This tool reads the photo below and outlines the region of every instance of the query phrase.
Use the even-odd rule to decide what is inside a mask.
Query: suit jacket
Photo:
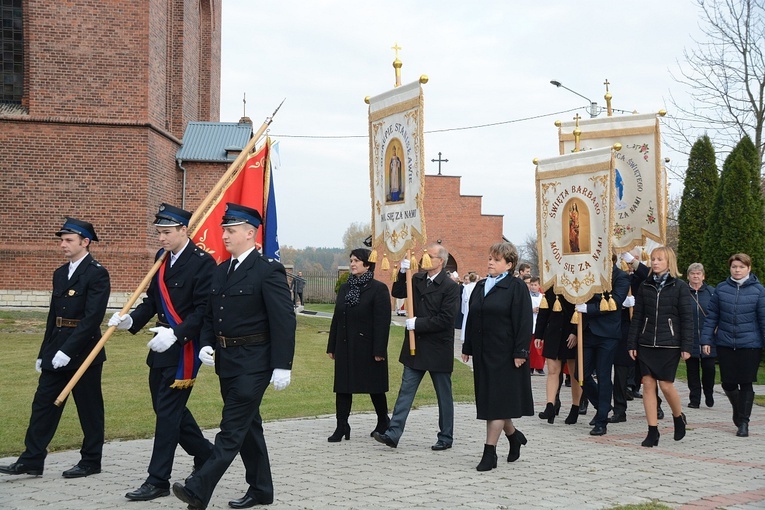
[[[198,339],[210,291],[212,273],[216,266],[213,258],[190,241],[171,268],[169,264],[170,254],[166,257],[164,280],[174,308],[183,321],[173,329],[177,341],[162,354],[149,349],[147,364],[152,367],[163,367],[178,366],[182,346],[188,341]],[[134,334],[139,331],[156,315],[159,322],[169,324],[162,305],[157,273],[151,282],[146,296],[141,303],[131,314],[133,324],[129,331]],[[164,250],[159,250],[155,258],[159,257]]]
[[[280,263],[263,257],[254,249],[227,280],[226,276],[230,263],[230,259],[220,264],[213,272],[211,288],[200,339],[202,345],[214,346],[216,372],[221,378],[272,370],[276,368],[291,369],[295,346],[296,319],[284,268]],[[270,339],[265,343],[222,348],[216,340],[216,336],[233,337],[243,337],[260,333],[267,333]]]
[[[101,338],[100,326],[103,320],[110,294],[110,280],[108,271],[88,254],[79,265],[70,279],[68,279],[69,262],[56,269],[53,276],[53,289],[44,338],[38,356],[42,361],[42,369],[53,370],[51,362],[56,353],[60,350],[70,357],[71,361],[57,371],[73,371],[79,367]],[[75,328],[65,327],[56,327],[56,317],[80,320]],[[93,364],[102,363],[107,359],[103,348],[94,360]]]
[[[413,369],[437,372],[452,372],[454,359],[454,331],[455,317],[460,305],[459,286],[442,270],[436,277],[431,285],[427,286],[427,272],[421,272],[412,276],[414,316],[416,316],[415,331],[416,352],[414,356],[410,355],[408,331],[405,331],[399,362]],[[392,285],[392,295],[397,298],[407,298],[406,275],[399,272],[398,280]]]
[[[583,330],[586,335],[588,331],[595,335],[608,338],[612,338],[617,340],[621,339],[621,313],[622,305],[628,293],[630,285],[630,279],[627,273],[623,271],[614,265],[612,269],[612,289],[609,293],[616,303],[617,309],[614,311],[600,312],[601,294],[596,294],[586,303],[587,307],[587,313],[583,315],[584,319],[583,326]]]

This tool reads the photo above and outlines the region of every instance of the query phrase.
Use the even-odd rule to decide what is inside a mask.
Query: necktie
[[[236,268],[237,263],[238,265],[238,261],[236,258],[231,261],[227,274],[227,280]]]
[[[433,283],[433,281],[429,278],[427,278],[426,281],[426,287],[430,287]]]

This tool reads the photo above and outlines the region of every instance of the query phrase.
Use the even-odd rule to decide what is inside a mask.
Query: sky
[[[680,102],[690,101],[690,95],[673,79],[683,62],[683,50],[693,48],[700,35],[698,8],[693,0],[646,0],[630,3],[591,0],[527,2],[499,0],[475,2],[453,1],[290,1],[222,0],[221,122],[236,122],[243,115],[242,95],[246,94],[246,113],[257,127],[287,98],[270,127],[271,140],[278,141],[282,166],[275,177],[280,245],[296,247],[342,247],[342,236],[351,223],[371,221],[367,106],[363,99],[394,88],[394,43],[401,47],[402,83],[414,82],[424,73],[430,80],[424,87],[425,173],[436,174],[438,153],[450,161],[442,165],[442,174],[461,177],[461,194],[483,196],[482,213],[504,216],[504,236],[517,244],[535,233],[534,159],[558,155],[556,120],[571,120],[576,113],[587,118],[587,100],[549,83],[553,79],[604,107],[605,79],[609,80],[613,108],[644,113],[665,109],[672,115],[671,95]],[[683,172],[688,158],[663,146],[675,174]],[[682,181],[670,174],[670,195],[681,193]],[[496,123],[502,123],[484,128],[456,129]]]

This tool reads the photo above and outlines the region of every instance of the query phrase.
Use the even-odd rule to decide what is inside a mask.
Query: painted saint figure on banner
[[[577,198],[573,198],[567,203],[566,208],[567,214],[563,215],[564,226],[563,224],[564,242],[564,254],[583,253],[588,253],[590,249],[589,211],[585,203],[581,200]]]
[[[387,170],[387,185],[386,202],[399,202],[404,200],[405,196],[403,172],[403,166],[399,154],[402,153],[400,143],[397,139],[393,139],[389,145],[386,152]]]

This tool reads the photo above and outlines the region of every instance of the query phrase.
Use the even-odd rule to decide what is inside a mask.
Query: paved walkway
[[[429,450],[436,438],[437,410],[434,406],[413,410],[398,448],[391,450],[368,436],[376,421],[373,413],[351,415],[351,440],[334,445],[325,440],[334,429],[334,416],[269,422],[265,426],[275,485],[275,501],[271,508],[290,509],[343,508],[460,508],[483,509],[529,508],[560,508],[595,509],[654,500],[678,509],[765,509],[765,409],[754,406],[749,438],[736,438],[729,403],[718,387],[714,408],[686,409],[689,429],[685,440],[673,442],[671,415],[660,423],[661,440],[656,449],[639,446],[647,431],[640,399],[629,403],[628,422],[610,425],[606,436],[595,438],[588,435],[592,410],[574,426],[562,422],[569,399],[565,394],[560,418],[552,426],[534,416],[515,421],[529,441],[517,463],[506,463],[507,443],[502,437],[498,451],[501,457],[497,469],[479,474],[475,469],[483,449],[485,424],[476,420],[473,404],[455,405],[455,447],[442,453]],[[181,509],[186,506],[172,495],[145,503],[127,501],[123,494],[143,483],[151,449],[150,439],[105,444],[103,473],[82,479],[63,480],[61,472],[76,463],[79,457],[77,450],[49,455],[43,477],[0,475],[0,509],[24,509],[79,510],[117,508]],[[226,509],[228,500],[240,497],[246,491],[243,466],[237,458],[219,484],[208,508]],[[176,460],[175,481],[183,479],[191,470],[191,461],[180,449]],[[545,376],[531,378],[538,412],[543,406]],[[687,403],[687,388],[679,381],[678,389]],[[12,463],[16,458],[4,458],[0,464]],[[216,431],[205,432],[212,439]],[[388,396],[391,406],[396,395]]]

